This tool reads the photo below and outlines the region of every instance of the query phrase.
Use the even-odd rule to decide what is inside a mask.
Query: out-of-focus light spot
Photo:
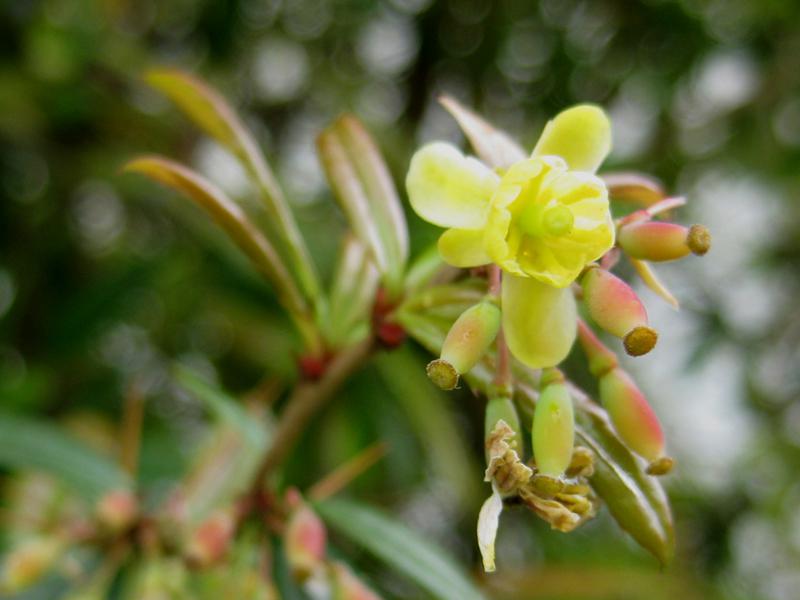
[[[472,24],[459,24],[446,21],[441,21],[438,38],[445,51],[452,56],[460,58],[467,57],[478,49],[483,39],[484,29],[480,23]]]
[[[83,247],[91,254],[103,254],[112,250],[125,228],[126,222],[125,208],[113,188],[104,182],[96,181],[92,181],[82,184],[75,194],[71,209],[73,226]]]
[[[241,198],[250,194],[253,190],[252,186],[244,169],[236,158],[222,146],[211,140],[202,140],[194,150],[194,166],[199,172],[203,173],[229,195],[235,198]]]
[[[389,81],[374,81],[369,83],[360,91],[357,102],[357,113],[367,121],[379,123],[392,123],[400,117],[407,103],[407,96],[404,89]]]
[[[497,59],[498,65],[503,74],[512,79],[522,82],[528,82],[535,81],[543,75],[543,71],[552,56],[555,46],[553,36],[534,21],[529,20],[514,24],[506,39]]]
[[[416,14],[421,12],[428,8],[432,4],[432,0],[389,0],[390,4],[402,12],[409,14]]]
[[[302,45],[286,39],[276,38],[270,38],[260,43],[255,50],[252,74],[256,92],[260,98],[268,102],[278,103],[289,101],[301,93],[307,84],[310,71],[308,56]]]
[[[416,30],[408,19],[389,15],[385,15],[369,21],[359,32],[356,44],[356,50],[359,61],[370,72],[379,76],[391,76],[399,74],[408,68],[417,55],[419,48],[419,40]]]
[[[800,146],[800,99],[794,98],[785,102],[773,113],[772,124],[773,132],[778,141],[787,146],[794,147]]]
[[[686,127],[678,130],[678,140],[681,148],[686,155],[695,158],[699,158],[711,155],[722,148],[729,138],[730,133],[729,128],[725,120],[714,120],[694,126]]]
[[[677,89],[673,102],[672,113],[676,122],[687,127],[696,127],[746,104],[758,91],[761,81],[757,63],[749,53],[741,49],[733,50],[717,50],[708,55],[697,68],[692,76]]]
[[[646,81],[630,78],[622,87],[619,93],[612,103],[609,110],[612,126],[612,158],[619,160],[626,160],[644,153],[652,140],[658,115],[658,103]]]
[[[324,188],[325,183],[316,151],[316,137],[326,124],[320,117],[306,113],[302,113],[297,117],[291,120],[288,124],[281,144],[279,169],[281,176],[281,181],[285,182],[290,201],[299,205],[306,205],[315,202]]]
[[[11,275],[7,270],[0,268],[0,319],[8,312],[12,305],[16,296],[16,287],[13,279]]]
[[[49,181],[49,170],[46,162],[41,156],[35,153],[26,151],[9,152],[5,157],[2,172],[2,187],[11,199],[24,204],[34,202],[44,193]]]
[[[332,19],[332,12],[330,3],[316,0],[293,0],[285,5],[282,21],[287,32],[296,39],[307,40],[318,38],[328,29]]]
[[[259,29],[267,27],[273,23],[280,11],[283,0],[247,0],[241,3],[240,7],[242,18],[246,25],[254,29]]]
[[[718,300],[722,318],[731,329],[740,335],[758,338],[767,332],[777,318],[784,314],[792,305],[795,299],[791,289],[787,285],[788,281],[784,274],[753,269],[743,269],[738,273],[734,285],[727,286],[723,293],[719,294]]]
[[[585,63],[596,64],[604,55],[606,50],[616,31],[611,15],[604,7],[603,3],[583,2],[579,8],[571,13],[566,31],[567,50],[575,59]]]
[[[489,13],[491,8],[491,2],[488,0],[448,0],[447,5],[449,11],[458,22],[465,24],[476,24],[484,20]]]

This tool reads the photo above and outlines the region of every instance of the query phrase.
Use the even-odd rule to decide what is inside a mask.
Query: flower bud
[[[620,227],[617,238],[618,245],[630,256],[637,259],[658,262],[674,260],[684,257],[691,252],[698,255],[706,254],[710,246],[710,235],[707,229],[701,225],[694,225],[690,228],[677,224],[660,221],[648,221],[629,222]]]
[[[601,403],[609,415],[616,431],[629,448],[649,461],[655,463],[664,456],[664,436],[657,417],[644,396],[630,376],[620,368],[615,368],[601,377],[599,383],[599,392]]]
[[[494,340],[499,330],[501,319],[500,309],[490,301],[485,300],[469,308],[460,315],[449,331],[443,344],[440,358],[429,363],[427,370],[428,375],[435,384],[445,390],[451,390],[457,386],[459,375],[466,373],[481,359]]]
[[[506,396],[491,397],[486,405],[485,420],[485,438],[489,438],[499,421],[503,420],[515,434],[508,440],[510,446],[519,452],[521,449],[520,424],[517,412],[513,402],[511,398]]]
[[[27,540],[12,550],[5,559],[2,572],[0,576],[0,590],[14,594],[32,585],[48,572],[60,555],[63,545],[59,539],[51,537],[37,537]]]
[[[536,404],[533,423],[532,438],[534,456],[539,473],[553,477],[561,477],[570,464],[574,443],[574,418],[572,401],[567,388],[563,381],[556,381],[545,385]]]
[[[366,586],[344,563],[334,562],[331,567],[333,590],[332,600],[381,600],[381,597]]]
[[[316,572],[325,559],[327,533],[324,524],[316,514],[302,499],[296,491],[292,490],[287,496],[291,509],[284,536],[286,556],[293,574],[298,581],[303,582]]]
[[[630,286],[621,279],[604,269],[595,266],[588,269],[581,281],[585,304],[591,317],[599,326],[613,335],[623,339],[626,352],[633,356],[639,356],[647,353],[654,347],[658,337],[657,332],[648,326],[648,319],[644,305]]]
[[[134,494],[128,490],[115,490],[105,494],[98,502],[96,506],[96,517],[104,527],[113,533],[118,533],[130,527],[136,518],[138,513],[138,501]]]
[[[191,535],[185,549],[185,554],[189,561],[200,567],[206,567],[214,565],[224,557],[228,550],[234,533],[235,525],[232,513],[226,510],[219,510],[210,515]]]

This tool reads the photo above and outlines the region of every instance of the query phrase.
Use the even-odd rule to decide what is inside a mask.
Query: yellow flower
[[[417,151],[412,159],[406,182],[411,205],[418,215],[431,223],[448,228],[440,238],[438,246],[443,259],[456,267],[471,267],[494,262],[503,269],[503,322],[509,347],[516,357],[532,367],[552,366],[564,359],[575,338],[575,304],[568,287],[588,264],[599,258],[613,246],[615,229],[611,218],[606,185],[593,174],[609,152],[611,144],[610,125],[605,113],[596,106],[580,105],[563,112],[547,124],[530,158],[521,160],[499,174],[474,158],[465,156],[454,146],[439,142],[428,144]]]

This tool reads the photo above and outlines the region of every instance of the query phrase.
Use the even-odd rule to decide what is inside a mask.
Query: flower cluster
[[[711,237],[703,226],[686,227],[655,218],[683,203],[683,199],[663,198],[651,180],[634,176],[599,177],[595,172],[611,150],[611,125],[602,108],[583,104],[563,111],[548,123],[529,157],[515,154],[513,142],[502,142],[504,151],[493,156],[491,143],[483,144],[481,136],[502,135],[475,115],[447,104],[484,160],[465,155],[451,144],[436,142],[421,147],[412,158],[406,180],[409,201],[420,218],[446,229],[439,238],[438,249],[443,260],[457,268],[485,267],[490,279],[486,297],[458,317],[445,337],[439,358],[428,364],[428,375],[440,388],[451,389],[478,364],[488,363],[496,373],[489,387],[486,417],[487,479],[494,489],[479,516],[478,536],[486,570],[494,569],[494,538],[504,498],[516,496],[556,528],[567,532],[594,514],[594,498],[586,480],[592,473],[592,452],[575,445],[574,392],[562,372],[556,368],[569,354],[577,336],[589,361],[591,373],[598,378],[600,402],[620,441],[646,461],[648,475],[662,475],[672,468],[672,460],[665,455],[664,436],[656,416],[632,378],[619,366],[618,359],[579,316],[579,299],[590,322],[621,341],[630,356],[646,355],[657,344],[657,333],[650,325],[645,307],[631,287],[611,271],[622,253],[627,256],[647,285],[674,302],[648,264],[707,253]],[[539,373],[531,425],[532,462],[523,463],[525,449],[514,401],[514,369],[505,355],[509,353],[527,373]],[[640,199],[647,196],[646,207],[614,220],[610,199]]]

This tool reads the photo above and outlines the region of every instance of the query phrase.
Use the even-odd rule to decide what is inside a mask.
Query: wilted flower
[[[447,262],[460,268],[495,263],[505,271],[502,291],[503,323],[509,348],[519,360],[534,368],[556,365],[567,355],[575,337],[575,304],[569,286],[588,264],[599,258],[613,246],[615,233],[605,183],[593,174],[609,151],[611,145],[610,124],[603,110],[589,105],[580,105],[564,111],[547,125],[530,158],[519,161],[500,174],[474,158],[465,156],[453,146],[439,142],[424,146],[413,156],[406,182],[412,208],[425,220],[448,229],[439,239],[439,251]]]

